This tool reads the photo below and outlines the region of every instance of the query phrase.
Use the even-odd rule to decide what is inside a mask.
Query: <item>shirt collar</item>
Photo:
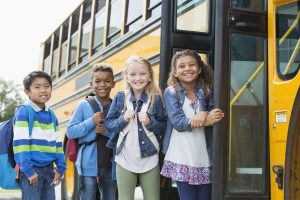
[[[202,88],[200,86],[199,83],[196,83],[194,89],[195,93],[196,92]],[[178,91],[184,92],[185,90],[180,82],[179,83]]]
[[[41,109],[38,105],[33,102],[34,101],[29,100],[28,102],[29,104],[34,110],[36,112],[42,111],[44,109]],[[47,113],[49,109],[45,104],[45,111],[47,111]]]
[[[144,90],[141,95],[139,100],[140,100],[144,103],[148,101],[148,96]],[[129,91],[131,92],[130,99],[128,99],[132,102],[136,101],[136,98],[132,89]]]

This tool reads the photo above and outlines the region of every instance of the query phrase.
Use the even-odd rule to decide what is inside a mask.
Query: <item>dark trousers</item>
[[[212,184],[195,185],[191,185],[185,182],[176,182],[178,191],[179,192],[180,200],[211,200],[211,196]]]

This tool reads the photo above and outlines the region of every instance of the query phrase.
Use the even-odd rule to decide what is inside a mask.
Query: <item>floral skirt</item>
[[[161,175],[171,178],[174,181],[185,182],[191,185],[199,185],[212,183],[212,167],[194,167],[182,164],[178,164],[167,160],[165,160],[161,171]]]

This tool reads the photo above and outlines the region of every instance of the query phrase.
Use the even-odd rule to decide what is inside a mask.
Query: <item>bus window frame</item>
[[[93,35],[91,47],[92,49],[92,55],[97,52],[104,48],[104,43],[105,37],[106,39],[105,32],[106,30],[108,25],[107,12],[109,12],[107,8],[107,2],[104,3],[103,7],[100,7],[100,9],[98,4],[100,0],[95,0],[95,4],[96,2],[97,6],[95,6],[94,16],[91,17],[94,17],[94,21],[92,29],[92,33]],[[102,39],[100,43],[95,45],[95,40],[96,34],[95,36],[96,30],[96,22],[100,17],[103,13],[104,20],[102,21],[104,22],[103,27],[103,32]],[[99,10],[95,10],[98,9],[99,7]]]
[[[160,6],[161,6],[162,2],[160,1],[159,1],[155,4],[151,6],[153,7],[150,7],[150,3],[148,2],[151,0],[147,0],[147,3],[146,10],[147,8],[146,13],[146,21],[151,19],[153,15],[152,14],[154,10]],[[160,16],[161,18],[161,15]]]
[[[76,67],[78,58],[78,47],[80,44],[79,40],[80,36],[80,27],[81,9],[82,11],[81,6],[73,12],[71,17],[70,20],[70,25],[69,29],[70,31],[69,35],[70,34],[68,54],[68,62],[67,71],[68,71]],[[76,39],[74,42],[76,45],[76,49],[75,56],[74,60],[71,60],[71,55],[72,48],[73,38],[76,34]],[[76,26],[76,27],[74,26],[75,24]]]
[[[108,18],[106,24],[107,22],[107,30],[106,41],[106,45],[109,45],[115,41],[114,37],[118,35],[119,33],[120,35],[116,40],[121,37],[121,33],[122,27],[124,20],[124,16],[122,13],[122,17],[119,25],[119,29],[112,33],[110,33],[110,30],[109,32],[111,26],[110,25],[111,19],[112,1],[119,1],[117,0],[107,0],[109,1],[108,4],[108,12],[107,14]],[[121,8],[122,12],[124,10],[123,5],[124,7],[124,3],[121,0]]]
[[[173,8],[176,12],[174,18],[173,17],[174,21],[173,31],[177,33],[187,34],[188,33],[195,34],[199,35],[208,36],[212,34],[212,23],[213,17],[212,10],[213,4],[212,0],[207,0],[209,4],[208,13],[209,11],[208,16],[209,20],[208,21],[208,31],[206,32],[202,32],[190,30],[186,30],[178,29],[177,26],[177,19],[179,16],[177,14],[177,4],[178,0],[175,0],[175,3],[173,4],[174,8]]]
[[[92,15],[94,14],[93,9],[93,1],[95,0],[88,0],[83,3],[83,7],[81,23],[81,28],[80,33],[81,31],[80,38],[79,63],[80,63],[86,59],[87,59],[90,49],[90,41],[93,30],[93,17]],[[85,29],[85,32],[88,32],[87,50],[84,53],[83,50],[83,35]],[[87,18],[86,13],[89,13],[89,15]]]
[[[43,62],[43,68],[42,68],[46,73],[50,73],[51,67],[51,62],[50,62],[52,54],[51,47],[52,43],[51,45],[51,37],[53,36],[51,36],[45,41],[44,45],[44,49]]]
[[[68,49],[68,42],[69,36],[68,38],[69,28],[69,19],[68,17],[65,21],[61,26],[61,30],[60,45],[61,47],[60,52],[60,56],[58,72],[58,78],[62,76],[62,75],[66,73],[66,69],[68,64],[67,65]],[[65,44],[66,46],[66,50],[65,54],[66,54],[64,59],[65,63],[61,62],[63,61],[63,48]]]
[[[133,19],[130,20],[132,21],[128,21],[129,12],[130,0],[126,0],[125,17],[125,34],[131,32],[136,31],[134,30],[130,30],[130,27],[134,24],[140,20],[141,20],[140,26],[144,25],[143,24],[143,10],[145,1],[142,1],[141,11],[140,15]],[[142,0],[138,0],[140,1]]]

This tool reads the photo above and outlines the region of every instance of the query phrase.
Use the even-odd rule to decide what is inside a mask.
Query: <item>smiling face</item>
[[[128,83],[131,87],[136,95],[141,94],[151,80],[151,75],[146,64],[140,63],[132,63],[127,66],[126,77]]]
[[[201,71],[196,59],[194,57],[190,56],[186,55],[188,56],[183,56],[178,58],[176,62],[175,72],[174,75],[179,79],[183,86],[184,85],[188,84],[192,84],[194,85]]]
[[[92,79],[90,83],[91,88],[93,89],[96,96],[100,101],[100,102],[104,101],[109,100],[110,96],[111,89],[114,87],[115,83],[113,80],[112,74],[110,72],[106,71],[97,71],[96,73],[95,71]]]
[[[51,98],[51,94],[52,88],[49,82],[46,78],[42,77],[38,77],[33,80],[31,85],[30,85],[29,89],[25,89],[25,93],[30,97],[31,101],[35,103],[37,105],[42,109],[46,108],[45,107],[45,103]]]

